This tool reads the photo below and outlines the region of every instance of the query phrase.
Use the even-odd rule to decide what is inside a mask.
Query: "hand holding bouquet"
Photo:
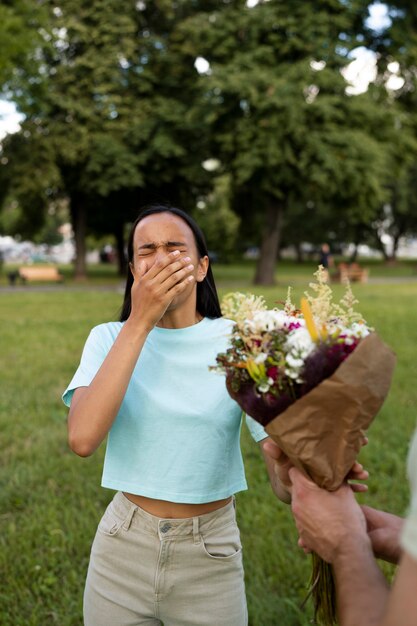
[[[317,282],[309,284],[314,294],[306,293],[299,310],[294,306],[289,295],[283,309],[267,310],[263,298],[230,293],[223,302],[223,313],[235,321],[229,350],[217,356],[217,365],[214,369],[225,374],[228,391],[246,413],[265,426],[266,431],[295,465],[321,487],[331,490],[338,488],[345,479],[361,449],[364,433],[382,405],[388,391],[395,363],[395,355],[383,343],[354,308],[357,303],[348,284],[344,296],[339,303],[334,303],[332,290],[327,283],[327,274],[320,266],[315,275]],[[334,623],[334,597],[323,588],[330,567],[315,561],[321,578],[313,591],[316,613],[326,625]]]

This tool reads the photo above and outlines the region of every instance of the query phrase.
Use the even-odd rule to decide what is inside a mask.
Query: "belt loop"
[[[200,543],[199,524],[199,518],[197,517],[193,517],[193,533],[194,545],[198,545]]]
[[[134,506],[131,507],[129,512],[122,526],[124,530],[129,530],[134,514],[136,511],[138,507],[134,505]]]

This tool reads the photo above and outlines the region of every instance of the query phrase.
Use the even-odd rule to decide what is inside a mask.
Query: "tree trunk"
[[[284,213],[284,207],[283,203],[271,198],[268,205],[265,218],[265,224],[263,233],[259,260],[258,260],[254,282],[254,284],[261,285],[273,285],[277,254],[280,244],[281,235]]]
[[[354,247],[353,251],[350,256],[349,261],[351,263],[355,263],[357,260],[358,254],[359,242],[354,242]]]
[[[392,248],[390,258],[389,256],[388,262],[392,264],[396,264],[397,260],[397,256],[399,241],[401,237],[401,234],[396,234],[398,235],[393,236]]]
[[[76,280],[83,280],[87,278],[86,263],[86,212],[80,198],[76,197],[71,197],[71,203],[70,201],[71,211],[72,225],[74,233],[75,248],[74,271],[74,276]]]
[[[294,246],[296,257],[296,261],[298,264],[302,264],[304,259],[304,257],[302,247],[300,242],[298,242],[294,244]]]
[[[125,253],[124,227],[124,223],[119,223],[115,229],[114,234],[116,241],[117,252],[118,272],[119,276],[125,276],[127,269],[127,261]]]
[[[382,254],[384,258],[384,261],[387,262],[389,261],[389,255],[386,249],[386,247],[379,236],[375,231],[375,237],[377,248],[378,249],[379,249]]]

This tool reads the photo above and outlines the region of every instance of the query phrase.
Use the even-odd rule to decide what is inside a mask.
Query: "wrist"
[[[131,317],[129,317],[124,324],[124,329],[123,327],[124,334],[128,336],[132,341],[143,342],[146,338],[151,330],[152,330],[153,326],[148,326],[141,320],[136,320]]]
[[[360,562],[368,556],[374,559],[372,545],[370,539],[366,533],[357,533],[353,532],[339,540],[338,544],[335,548],[332,560],[332,564],[336,567],[342,567],[344,563],[349,562],[356,561]]]

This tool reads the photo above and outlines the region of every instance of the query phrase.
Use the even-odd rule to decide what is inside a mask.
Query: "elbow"
[[[69,433],[68,442],[70,449],[76,454],[81,457],[87,457],[91,456],[94,452],[96,448],[92,443],[85,439],[81,438]]]

